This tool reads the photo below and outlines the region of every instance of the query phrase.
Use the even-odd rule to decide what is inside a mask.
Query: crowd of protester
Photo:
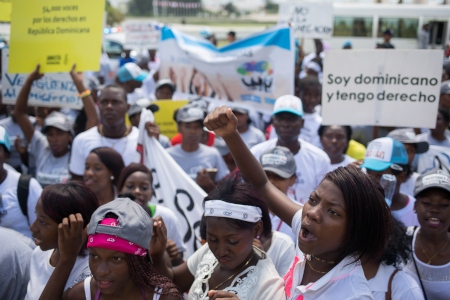
[[[158,140],[181,169],[208,194],[203,200],[204,215],[199,226],[203,244],[190,258],[185,255],[186,246],[180,231],[181,224],[172,210],[154,201],[154,185],[152,171],[141,163],[137,150],[141,110],[159,111],[155,100],[177,101],[176,74],[159,79],[158,52],[150,49],[147,61],[137,61],[125,50],[114,83],[99,85],[105,78],[83,78],[74,65],[70,74],[84,105],[81,111],[59,108],[29,107],[28,99],[33,83],[42,77],[39,65],[28,75],[14,105],[0,105],[0,263],[0,299],[242,299],[450,299],[450,163],[441,159],[450,155],[450,63],[443,64],[439,106],[435,128],[395,128],[364,126],[323,125],[321,115],[322,75],[324,54],[322,41],[315,39],[316,51],[306,56],[300,47],[294,75],[295,93],[277,98],[271,114],[262,114],[231,101],[228,107],[216,107],[203,99],[192,101],[173,113],[179,134],[169,139],[154,122],[146,121],[144,133]],[[390,42],[392,31],[385,30],[383,43],[376,48],[395,48]],[[200,35],[214,43],[213,33],[205,29]],[[383,183],[390,179],[392,193],[388,194]],[[231,31],[227,37],[231,43],[237,38]],[[342,48],[352,50],[351,42],[345,42]]]

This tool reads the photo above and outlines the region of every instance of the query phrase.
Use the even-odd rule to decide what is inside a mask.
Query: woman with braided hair
[[[167,300],[182,299],[182,295],[170,280],[157,272],[152,263],[149,255],[153,229],[153,223],[147,212],[138,204],[127,198],[119,198],[101,206],[93,213],[88,228],[88,237],[87,246],[89,253],[89,266],[91,270],[92,276],[79,283],[65,293],[63,298],[68,300],[77,299],[95,300],[120,299]],[[161,218],[155,218],[156,224]]]

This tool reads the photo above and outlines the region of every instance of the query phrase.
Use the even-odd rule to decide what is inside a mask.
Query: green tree
[[[267,13],[278,13],[279,5],[276,3],[272,2],[272,0],[265,0],[265,5],[264,7]]]
[[[107,14],[107,18],[106,22],[108,26],[112,26],[116,23],[119,23],[123,21],[124,19],[124,15],[117,9],[111,6],[110,2],[108,0],[106,1],[105,10]]]

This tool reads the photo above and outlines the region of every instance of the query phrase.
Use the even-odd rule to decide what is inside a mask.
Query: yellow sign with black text
[[[159,100],[151,103],[156,104],[160,109],[154,113],[155,117],[155,123],[159,126],[161,134],[165,135],[171,138],[178,133],[177,124],[173,117],[175,111],[188,103],[188,100]]]
[[[105,0],[13,0],[12,5],[9,68],[8,73],[28,73],[35,69],[37,64],[41,65],[40,72],[68,72],[75,62],[77,66],[77,71],[95,71],[99,69],[103,28],[103,23],[105,4]]]
[[[12,0],[0,0],[0,22],[10,22],[11,18],[11,14]]]

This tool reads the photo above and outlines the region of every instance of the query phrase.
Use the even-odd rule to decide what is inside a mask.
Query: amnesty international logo
[[[273,73],[274,71],[269,61],[252,61],[250,62],[246,62],[238,67],[237,71],[241,76],[241,82],[245,89],[249,91],[256,91],[268,93],[272,93],[273,83]]]

